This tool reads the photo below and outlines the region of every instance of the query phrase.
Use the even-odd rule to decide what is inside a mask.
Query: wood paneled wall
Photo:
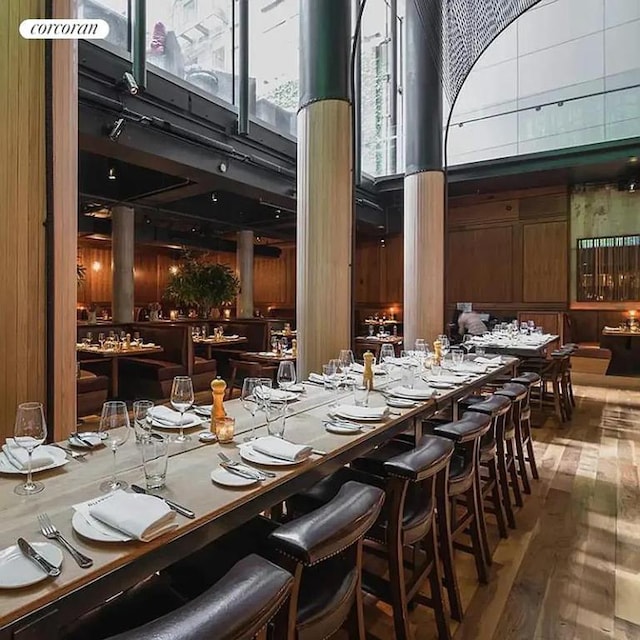
[[[17,28],[22,20],[44,16],[44,0],[0,1],[0,113],[2,117],[0,128],[0,270],[2,276],[0,295],[0,440],[12,434],[17,403],[28,401],[45,401],[46,391],[45,230],[46,196],[45,143],[45,51],[43,41],[22,39]]]
[[[383,247],[378,240],[358,238],[357,243],[355,261],[355,303],[362,306],[373,305],[391,306],[402,304],[403,294],[403,235],[396,235],[387,238]]]
[[[254,262],[254,305],[259,308],[274,305],[293,306],[295,302],[295,247],[284,247],[279,258],[256,256]],[[145,247],[136,247],[134,266],[134,299],[136,304],[145,304],[161,300],[168,280],[170,267],[179,263],[175,252],[165,248]],[[112,302],[111,261],[111,246],[105,242],[100,244],[80,240],[78,251],[78,262],[86,267],[86,279],[78,288],[78,303],[83,304]],[[236,262],[236,253],[211,252],[211,260],[226,264],[235,270]]]

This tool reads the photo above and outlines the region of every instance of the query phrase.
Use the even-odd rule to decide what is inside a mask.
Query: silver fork
[[[86,458],[87,452],[81,453],[75,451],[71,449],[58,444],[52,445],[61,449],[67,453],[71,458],[80,462],[87,462]]]
[[[218,456],[223,462],[229,466],[245,466],[240,463],[232,460],[225,454],[219,451]],[[258,473],[268,477],[276,477],[276,474],[272,472],[260,469],[253,469]],[[254,468],[247,465],[247,467],[252,469]]]
[[[90,568],[93,564],[93,560],[76,550],[62,535],[52,522],[46,513],[38,514],[37,518],[43,535],[48,539],[53,539],[60,543],[71,555],[81,568]]]

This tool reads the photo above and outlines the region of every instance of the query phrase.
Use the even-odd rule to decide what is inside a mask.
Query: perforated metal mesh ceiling
[[[407,0],[415,4],[433,56],[437,61],[446,97],[449,104],[453,104],[469,72],[482,53],[496,36],[514,20],[541,0]],[[443,42],[443,57],[439,57],[435,43],[439,42],[437,28],[442,28]]]

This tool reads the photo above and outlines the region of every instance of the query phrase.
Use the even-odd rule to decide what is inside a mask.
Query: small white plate
[[[300,393],[304,392],[304,386],[300,383],[292,385],[291,385],[288,390],[289,391],[293,393]]]
[[[72,520],[72,526],[74,531],[85,538],[99,542],[117,543],[133,541],[133,538],[115,530],[114,531],[113,535],[108,535],[102,531],[94,527],[84,518],[82,514],[75,510]]]
[[[354,425],[353,427],[345,426],[340,426],[340,424],[332,423],[326,423],[324,426],[327,431],[335,434],[346,435],[354,435],[358,434],[362,432],[362,427]]]
[[[306,459],[298,461],[291,461],[274,458],[271,457],[254,450],[250,444],[245,444],[239,447],[239,450],[241,458],[247,461],[259,464],[271,466],[291,466],[299,464],[306,461]]]
[[[245,487],[257,484],[260,480],[254,479],[246,478],[231,472],[221,467],[218,467],[211,472],[211,480],[220,485],[232,487]]]
[[[161,423],[155,420],[156,419],[152,420],[152,427],[159,429],[170,430],[178,430],[182,427],[182,428],[187,429],[199,426],[202,424],[202,420],[194,415],[185,414],[184,421],[183,425],[172,425]]]
[[[70,445],[74,447],[88,449],[92,449],[103,444],[103,439],[100,433],[92,432],[81,432],[76,435],[69,436],[68,441]],[[88,441],[92,446],[90,447],[77,438],[81,438]]]
[[[46,445],[42,445],[54,461],[52,464],[32,469],[33,474],[46,470],[60,467],[66,464],[69,460],[65,451],[57,447]],[[19,470],[10,463],[4,452],[0,452],[0,473],[24,475],[27,475],[27,470]]]
[[[25,556],[15,544],[0,551],[0,588],[6,589],[27,587],[38,583],[50,577],[31,560]],[[29,542],[32,547],[54,566],[59,568],[62,564],[63,558],[62,550],[48,542]]]
[[[435,389],[452,389],[456,388],[456,385],[449,383],[441,382],[437,382],[429,381],[429,386]]]
[[[412,408],[416,406],[416,401],[412,400],[401,397],[395,398],[388,398],[387,403],[390,407],[399,408]]]

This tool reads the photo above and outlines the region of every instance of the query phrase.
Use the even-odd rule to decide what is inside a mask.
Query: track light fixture
[[[123,75],[122,82],[123,84],[131,95],[137,95],[139,91],[139,87],[133,74],[127,71],[125,71]]]
[[[111,126],[108,131],[108,136],[111,141],[116,142],[122,133],[125,126],[125,122],[124,118],[118,118]]]
[[[114,168],[112,167],[110,167],[108,173],[108,180],[113,181],[117,180],[117,176]]]

